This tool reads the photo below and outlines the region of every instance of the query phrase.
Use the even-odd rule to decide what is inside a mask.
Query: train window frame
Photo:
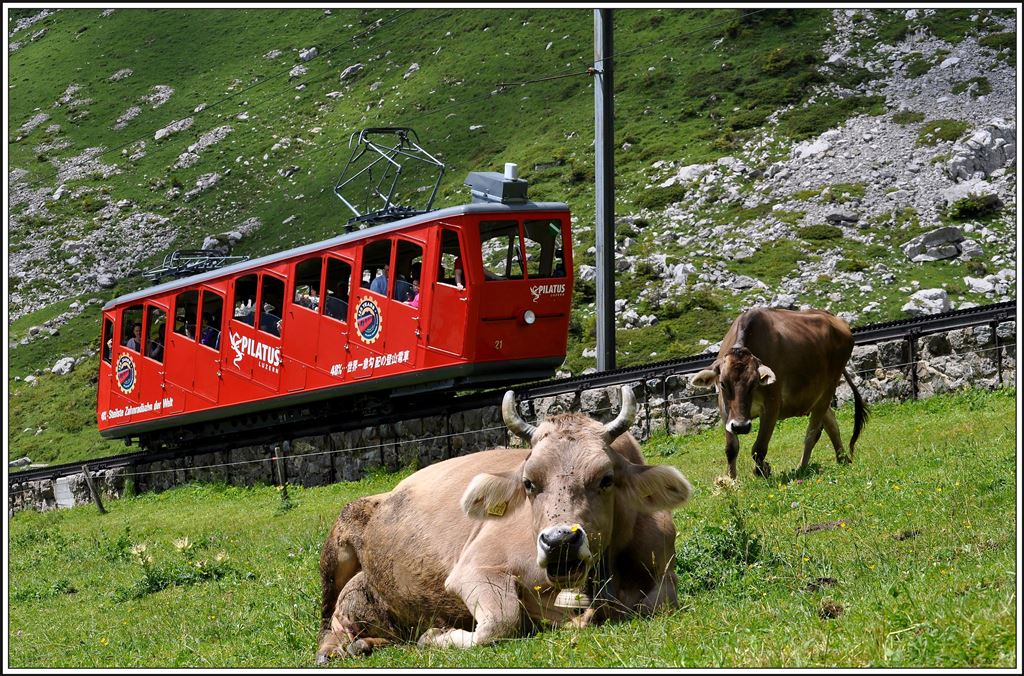
[[[166,308],[155,303],[147,303],[144,330],[144,347],[143,356],[158,363],[163,363],[165,353],[168,313]],[[154,325],[159,325],[159,335],[154,337]]]
[[[237,277],[233,280],[232,289],[232,301],[230,306],[232,310],[231,319],[255,328],[258,292],[259,288],[259,274],[252,272]],[[240,301],[239,296],[239,288],[247,289],[248,284],[252,284],[252,295]],[[245,304],[243,300],[249,301]]]
[[[359,279],[361,288],[383,298],[389,298],[393,287],[395,246],[391,238],[387,238],[363,243],[360,252],[360,272]],[[388,266],[388,274],[384,276],[386,286],[383,293],[373,288],[376,279],[382,275],[374,275],[375,271],[382,271],[382,265]],[[378,255],[375,249],[386,247],[386,257]],[[370,268],[367,262],[367,258],[371,258]],[[386,258],[386,263],[379,262],[384,258]],[[369,273],[369,279],[364,279]],[[368,256],[368,252],[372,253]]]
[[[566,276],[563,235],[563,224],[561,219],[555,218],[544,218],[540,219],[525,219],[522,226],[523,243],[526,266],[527,279],[554,279],[561,278]],[[530,227],[545,228],[550,228],[552,233],[550,242],[543,242],[530,236]],[[531,250],[527,243],[534,242],[539,246],[539,255],[535,257],[531,256]],[[531,271],[531,265],[536,266],[536,273]]]
[[[187,289],[180,292],[175,296],[174,303],[174,324],[173,333],[183,336],[193,342],[197,340],[199,332],[200,294],[198,289]],[[185,310],[181,314],[184,321],[182,322],[181,329],[187,329],[191,325],[192,329],[191,334],[185,331],[179,329],[178,324],[179,314],[179,310]],[[183,297],[194,293],[194,301],[189,306],[187,299],[183,305]],[[192,308],[191,318],[189,314],[189,307]]]
[[[354,277],[353,272],[355,268],[353,261],[345,257],[328,254],[326,258],[327,262],[323,270],[323,284],[321,288],[321,297],[323,301],[321,305],[320,316],[348,325],[348,314],[351,307],[350,303],[352,297]],[[331,269],[332,264],[345,265],[348,269],[348,278],[344,285],[346,296],[342,302],[344,306],[341,310],[341,318],[327,312],[329,307],[335,307],[335,303],[329,303],[329,301],[337,300],[337,295],[330,294],[330,284],[332,280]],[[335,288],[341,282],[340,277],[338,281],[334,283]]]
[[[141,339],[143,335],[142,326],[145,313],[145,307],[144,303],[139,303],[127,307],[121,310],[121,323],[122,337],[120,341],[120,346],[137,353],[141,354]],[[137,348],[133,348],[128,345],[129,340],[133,337],[133,331],[136,324],[140,326],[140,343]],[[133,314],[138,313],[137,319],[129,320],[129,314]]]
[[[254,327],[260,332],[276,338],[280,338],[284,330],[283,312],[283,306],[286,295],[286,280],[270,273],[261,273],[259,283],[257,309],[257,320]],[[280,286],[279,292],[271,292],[275,294],[268,299],[267,282]],[[279,311],[283,314],[275,314]]]
[[[323,301],[323,289],[325,268],[323,255],[317,255],[295,262],[292,271],[292,278],[291,305],[316,314],[320,314]],[[311,283],[312,276],[299,270],[301,267],[314,262],[318,263],[315,288]],[[308,288],[308,292],[299,295],[300,285]],[[313,305],[309,305],[309,301],[313,301]]]
[[[224,317],[225,299],[224,294],[207,288],[203,288],[199,307],[200,330],[197,341],[198,345],[216,352],[220,353],[220,339],[222,338],[224,326]],[[220,317],[216,322],[210,323],[204,322],[208,314],[207,307],[207,299],[211,297],[219,302],[220,307],[219,311]],[[216,340],[214,345],[210,345],[204,342],[205,327],[212,327],[216,332]]]
[[[526,267],[524,263],[523,236],[521,220],[515,219],[493,219],[479,221],[481,262],[480,268],[483,274],[485,282],[495,282],[518,281],[526,279]],[[485,229],[492,226],[497,226],[503,229],[515,230],[515,248],[510,239],[505,245],[504,264],[505,268],[504,273],[490,269],[486,248],[488,243],[501,237],[506,236],[511,237],[511,231],[491,237],[485,237]],[[519,275],[513,275],[513,266],[518,263]],[[496,248],[494,253],[500,253]]]
[[[102,360],[108,364],[112,363],[113,342],[114,328],[114,318],[108,315],[104,315],[103,320],[103,329],[101,341],[102,351]]]
[[[420,286],[422,290],[422,274],[426,250],[425,243],[413,238],[397,237],[393,249],[393,266],[391,270],[390,290],[391,290],[390,298],[400,303],[407,304],[413,300],[413,282],[414,278],[420,279]],[[407,270],[407,275],[402,273]]]
[[[458,289],[464,289],[468,287],[465,270],[465,249],[461,230],[451,227],[442,227],[438,247],[437,283],[446,286]],[[454,236],[457,249],[451,264],[452,275],[451,282],[447,281],[449,279],[445,274],[448,267],[445,261],[445,256],[452,256],[451,252],[445,248],[451,244],[446,244],[445,237],[449,235]],[[463,280],[460,286],[456,276],[456,263],[461,263]]]

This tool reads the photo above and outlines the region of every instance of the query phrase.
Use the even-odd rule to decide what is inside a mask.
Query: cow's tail
[[[850,458],[852,460],[854,453],[854,447],[863,427],[866,423],[870,415],[870,409],[865,403],[859,391],[855,385],[852,376],[848,369],[843,369],[844,376],[852,391],[854,399],[855,413],[854,427],[849,446]]]
[[[330,631],[332,617],[338,597],[344,587],[361,569],[359,554],[362,544],[364,531],[369,520],[376,508],[380,496],[369,496],[353,501],[344,507],[323,544],[320,562],[320,571],[322,587],[322,622],[320,636]]]

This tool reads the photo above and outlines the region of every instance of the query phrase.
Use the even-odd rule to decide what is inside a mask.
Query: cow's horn
[[[631,386],[625,385],[621,389],[622,395],[622,407],[617,417],[612,421],[605,425],[605,439],[609,444],[624,432],[629,429],[633,422],[636,414],[636,401]]]
[[[505,423],[509,430],[526,441],[531,442],[537,428],[524,421],[519,415],[516,409],[514,391],[508,390],[504,396],[502,404],[502,415]]]

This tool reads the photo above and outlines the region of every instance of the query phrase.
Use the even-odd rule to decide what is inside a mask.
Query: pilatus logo
[[[539,299],[541,295],[563,295],[566,291],[566,286],[563,282],[559,284],[555,284],[535,285],[530,287],[530,291],[532,295],[532,300],[535,304]]]
[[[237,367],[246,354],[258,360],[267,364],[272,367],[277,367],[280,363],[280,348],[276,348],[231,331],[229,338],[231,346],[235,353],[232,364]]]
[[[117,360],[115,370],[118,387],[123,393],[127,394],[132,392],[137,382],[136,375],[136,368],[130,355],[126,354],[122,354]]]
[[[355,321],[358,333],[361,339],[368,344],[372,344],[379,338],[382,324],[382,320],[379,308],[374,299],[367,297],[363,297],[357,307],[355,314]]]

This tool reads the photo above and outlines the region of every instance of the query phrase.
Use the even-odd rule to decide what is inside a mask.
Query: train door
[[[104,313],[101,341],[100,387],[98,387],[97,408],[101,420],[105,423],[108,419],[109,410],[111,406],[111,400],[112,388],[116,387],[114,380],[113,353],[114,315]]]
[[[193,384],[193,392],[214,403],[218,401],[223,361],[221,349],[221,342],[224,319],[224,300],[221,295],[209,289],[203,289],[201,298],[198,341],[194,349]]]
[[[112,408],[120,411],[114,414],[120,423],[130,422],[131,416],[126,409],[138,405],[140,398],[139,376],[142,363],[142,326],[144,305],[140,303],[123,309],[120,315],[120,337],[113,351],[114,360],[113,387]]]
[[[462,356],[464,352],[469,312],[468,307],[468,284],[463,267],[464,249],[460,234],[454,229],[442,228],[437,231],[437,258],[436,275],[431,275],[429,294],[429,316],[426,320],[429,326],[427,344],[430,348],[454,355]]]
[[[421,275],[423,270],[424,254],[423,244],[403,239],[396,239],[394,243],[394,262],[392,266],[388,297],[384,305],[384,315],[389,323],[380,357],[375,358],[375,368],[382,368],[387,372],[400,372],[415,367],[423,340],[421,324]]]
[[[168,339],[168,348],[166,358],[166,380],[173,385],[189,392],[194,391],[197,344],[199,332],[199,290],[187,290],[176,295],[174,302],[173,319],[173,327]]]
[[[320,324],[319,314],[322,294],[323,258],[318,255],[296,263],[291,273],[292,283],[290,298],[284,318],[288,328],[282,337],[282,379],[287,391],[296,391],[306,387],[306,370],[318,366],[318,347]]]
[[[386,338],[391,330],[391,318],[388,305],[388,299],[394,290],[393,257],[393,247],[390,238],[368,243],[362,247],[360,259],[360,271],[350,311],[353,324],[353,336],[351,342],[351,355],[346,367],[346,373],[355,378],[371,377],[376,367],[380,365],[380,359],[385,353]]]
[[[352,274],[353,267],[350,261],[329,254],[325,260],[323,285],[321,289],[320,320],[316,353],[316,368],[337,378],[362,377],[364,374],[355,370],[352,366],[356,357],[353,353],[350,338],[352,311],[350,300],[355,281]]]
[[[148,373],[155,374],[156,379],[147,379],[143,394],[145,403],[154,413],[165,414],[177,413],[184,409],[184,399],[180,396],[168,396],[167,387],[167,371],[165,363],[167,338],[167,310],[159,305],[147,303],[143,352]]]
[[[226,372],[232,372],[274,391],[278,390],[281,353],[280,335],[282,328],[281,313],[284,297],[284,281],[265,273],[260,275],[253,273],[236,279],[234,285],[233,311],[228,323],[228,346],[231,350],[227,355],[224,365]]]

